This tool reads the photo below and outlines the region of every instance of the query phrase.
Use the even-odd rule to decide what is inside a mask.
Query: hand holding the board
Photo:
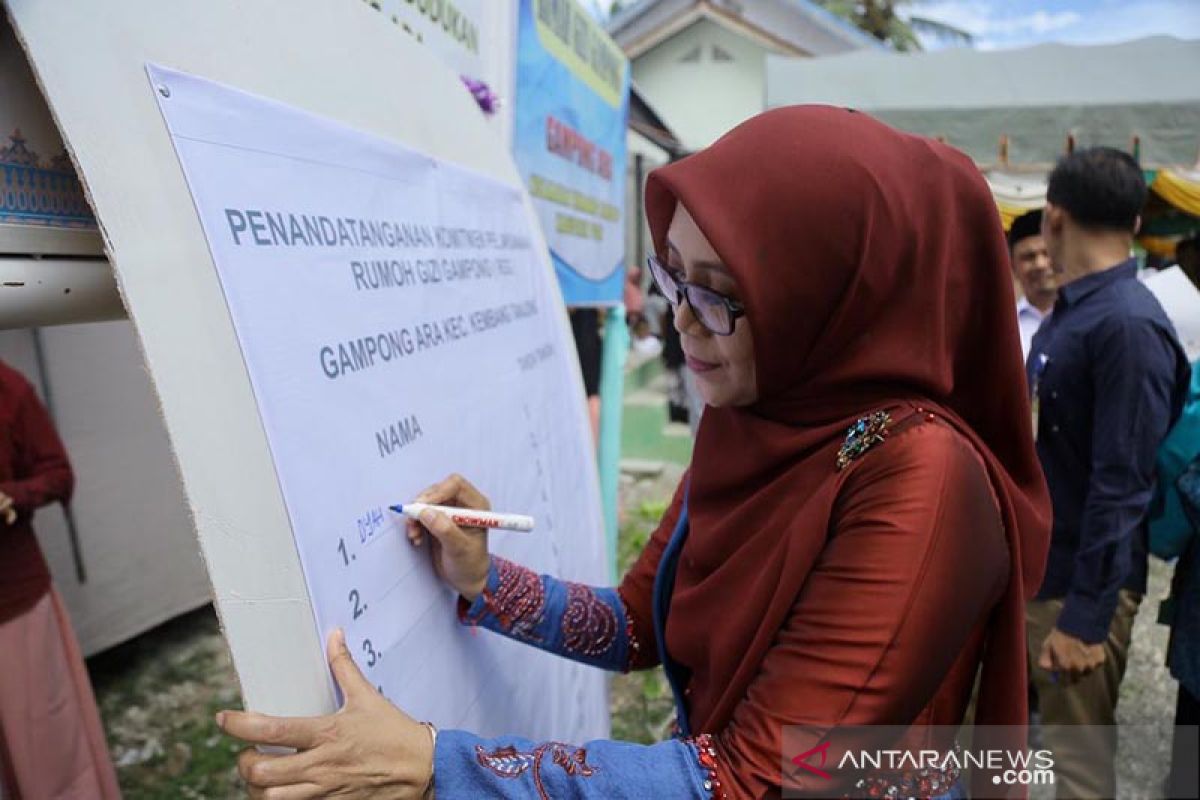
[[[486,586],[490,564],[488,549],[487,528],[460,527],[444,514],[428,509],[422,512],[420,520],[407,520],[406,535],[416,547],[424,541],[426,531],[432,535],[432,557],[435,570],[442,579],[469,601],[473,601]],[[490,502],[473,485],[460,475],[454,474],[418,494],[412,502],[450,506],[486,511],[491,509]]]
[[[226,733],[249,743],[295,748],[296,754],[270,756],[250,747],[239,755],[238,768],[252,798],[287,798],[293,800],[333,797],[407,800],[426,797],[431,789],[434,743],[431,729],[396,708],[370,684],[353,661],[345,643],[344,634],[340,630],[331,635],[327,647],[330,667],[346,701],[336,714],[309,718],[286,718],[246,712],[224,711],[217,714],[217,723]]]

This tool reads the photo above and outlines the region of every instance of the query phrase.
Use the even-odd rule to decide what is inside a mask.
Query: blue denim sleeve
[[[486,589],[471,604],[460,598],[458,619],[465,624],[476,625],[582,663],[614,671],[628,671],[640,645],[632,635],[627,612],[618,592],[611,588],[595,588],[542,575],[500,557],[492,556]]]
[[[1152,501],[1156,454],[1171,425],[1176,374],[1174,353],[1165,333],[1149,319],[1119,316],[1097,329],[1092,343],[1094,395],[1097,399],[1094,408],[1090,482],[1082,519],[1071,585],[1056,627],[1087,642],[1102,642],[1107,637],[1121,584],[1131,570],[1132,545]]]
[[[463,730],[445,730],[438,733],[434,759],[435,796],[440,800],[463,798],[553,798],[560,800],[567,798],[709,798],[723,795],[715,770],[703,765],[716,763],[706,736],[693,740],[671,740],[653,745],[643,745],[607,740],[593,741],[580,746],[554,742],[536,742],[512,736],[484,739]]]

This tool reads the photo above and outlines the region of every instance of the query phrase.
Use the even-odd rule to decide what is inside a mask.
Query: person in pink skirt
[[[30,522],[37,507],[68,500],[75,482],[68,458],[49,416],[26,378],[0,361],[0,797],[4,800],[109,800],[121,797],[86,668],[62,600],[52,585],[49,572]]]

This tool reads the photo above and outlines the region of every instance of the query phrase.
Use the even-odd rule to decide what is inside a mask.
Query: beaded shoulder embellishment
[[[888,434],[888,429],[892,421],[890,414],[884,410],[859,419],[848,429],[846,437],[837,455],[837,467],[839,471],[843,470],[873,447],[884,442]]]

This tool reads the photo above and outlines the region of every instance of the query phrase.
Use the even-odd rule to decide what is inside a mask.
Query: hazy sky
[[[916,0],[905,5],[907,11],[949,23],[973,33],[980,49],[1010,48],[1051,41],[1087,44],[1109,43],[1152,35],[1167,34],[1182,38],[1200,39],[1200,0]],[[598,15],[609,7],[611,0],[580,0]],[[926,46],[932,49],[945,45],[934,40],[925,40]]]
[[[912,13],[950,23],[974,34],[979,49],[1010,48],[1051,41],[1085,44],[1108,43],[1161,34],[1193,39],[1200,39],[1200,0],[919,0],[908,6]],[[938,46],[936,42],[926,42],[931,47]]]

